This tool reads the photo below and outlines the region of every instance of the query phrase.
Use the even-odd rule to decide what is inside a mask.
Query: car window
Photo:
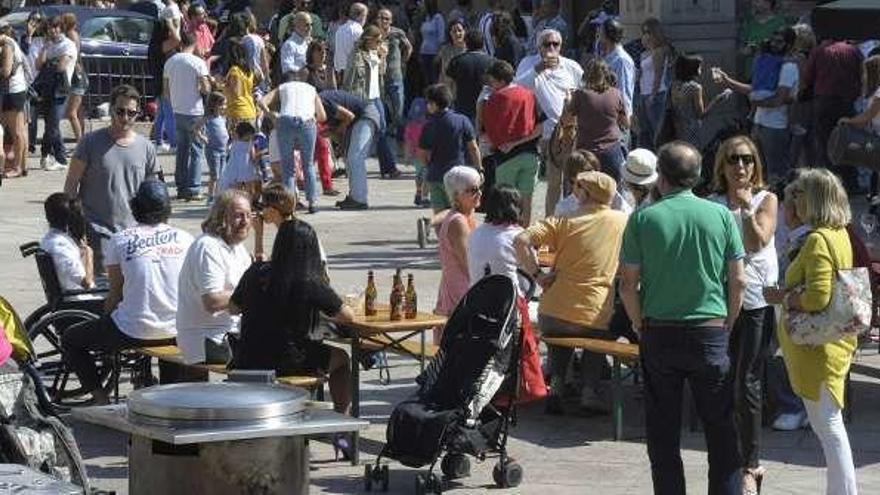
[[[94,17],[83,22],[80,32],[83,39],[89,39],[138,44],[148,44],[153,28],[153,20],[131,17]]]

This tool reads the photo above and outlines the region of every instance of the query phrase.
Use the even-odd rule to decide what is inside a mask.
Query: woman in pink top
[[[456,165],[444,175],[444,186],[452,204],[451,208],[435,216],[433,224],[437,230],[438,245],[441,264],[441,276],[435,314],[450,315],[470,285],[467,258],[467,246],[469,233],[476,227],[474,212],[480,202],[481,194],[481,177],[478,171],[470,167]],[[442,337],[442,327],[434,328],[434,343],[439,345]]]

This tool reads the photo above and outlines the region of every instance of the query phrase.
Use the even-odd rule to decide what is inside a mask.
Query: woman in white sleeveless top
[[[763,178],[763,167],[756,145],[747,136],[735,136],[723,142],[716,153],[713,183],[715,194],[710,198],[728,206],[736,219],[746,252],[745,264],[746,286],[742,311],[731,331],[730,342],[731,365],[734,369],[734,407],[740,450],[743,462],[743,493],[758,493],[757,488],[764,473],[759,461],[762,401],[762,377],[774,321],[774,309],[764,300],[763,287],[776,285],[778,277],[778,261],[774,240],[777,218],[777,197],[765,189]]]
[[[314,156],[314,151],[317,132],[317,124],[326,121],[325,110],[314,86],[304,82],[307,75],[307,70],[296,73],[290,72],[284,75],[281,84],[270,92],[262,99],[261,108],[266,114],[274,117],[281,157],[282,173],[282,182],[289,191],[296,192],[296,184],[295,163],[293,151],[299,150],[304,178],[309,213],[315,213],[318,196],[318,188]],[[278,111],[269,110],[277,105]]]
[[[26,159],[28,143],[27,123],[25,117],[24,110],[27,99],[28,82],[25,73],[25,56],[15,39],[11,26],[7,25],[0,29],[0,77],[2,92],[2,124],[6,131],[10,133],[14,155],[12,162],[7,164],[6,176],[10,177],[26,175]]]

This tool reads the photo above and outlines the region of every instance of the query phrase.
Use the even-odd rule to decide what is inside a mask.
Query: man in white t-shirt
[[[195,127],[204,114],[202,96],[208,94],[211,88],[208,68],[205,60],[193,54],[196,44],[194,35],[184,31],[181,35],[181,51],[168,59],[164,66],[163,76],[165,81],[164,87],[170,100],[174,115],[177,144],[175,167],[175,180],[178,198],[189,201],[201,199],[200,193],[202,165],[204,161],[204,145],[200,140],[195,138]]]
[[[110,289],[105,304],[106,313],[102,318],[72,327],[65,332],[62,338],[63,357],[77,375],[84,390],[91,392],[94,402],[100,404],[108,403],[108,392],[101,388],[92,352],[113,353],[126,349],[174,344],[175,334],[175,317],[178,306],[178,280],[183,261],[192,240],[190,234],[166,224],[171,211],[170,198],[165,184],[156,180],[147,180],[142,183],[131,203],[131,209],[138,224],[114,235],[108,244],[105,260],[109,277]]]
[[[225,364],[228,357],[228,348],[224,341],[225,334],[238,331],[239,317],[229,313],[230,298],[242,275],[252,263],[252,259],[243,244],[249,234],[251,226],[251,204],[249,195],[243,191],[231,189],[222,193],[214,202],[207,218],[202,225],[203,234],[196,239],[186,256],[179,280],[180,296],[179,310],[177,314],[177,343],[187,364],[204,362]]]
[[[352,4],[349,10],[349,20],[337,29],[335,36],[334,68],[337,73],[337,81],[342,81],[343,77],[342,73],[346,68],[347,64],[355,44],[363,32],[363,27],[367,18],[368,8],[362,3],[357,2]]]
[[[786,177],[790,168],[790,157],[791,135],[789,117],[789,107],[795,100],[799,87],[799,69],[796,62],[787,60],[781,66],[777,88],[772,97],[751,102],[756,108],[753,120],[752,136],[759,149],[765,169],[765,181],[772,184]],[[776,31],[771,38],[771,51],[784,56],[788,55],[795,40],[794,30],[788,27]],[[749,95],[752,91],[752,86],[733,79],[722,71],[717,70],[722,83],[738,93]]]

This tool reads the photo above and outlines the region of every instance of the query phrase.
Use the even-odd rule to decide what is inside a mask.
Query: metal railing
[[[109,101],[109,96],[113,88],[121,84],[129,84],[136,88],[141,95],[141,108],[156,96],[158,86],[150,69],[147,57],[130,55],[124,56],[87,55],[82,58],[83,67],[89,79],[89,87],[84,98],[84,110],[87,116],[96,116],[96,106]]]

